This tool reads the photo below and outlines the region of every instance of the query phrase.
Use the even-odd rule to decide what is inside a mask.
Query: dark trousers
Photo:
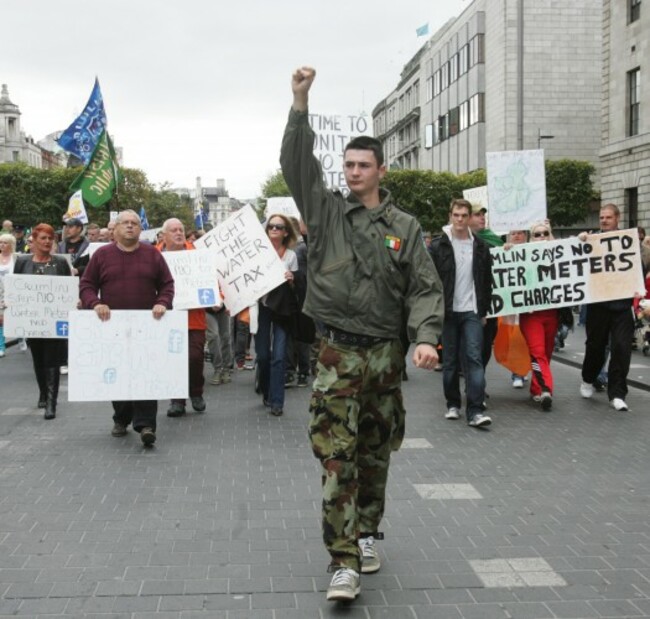
[[[495,339],[498,329],[498,318],[488,318],[483,329],[482,359],[484,371],[487,366],[491,358],[494,339]]]
[[[628,390],[626,381],[631,361],[632,343],[634,332],[634,321],[631,308],[620,310],[612,310],[601,304],[590,304],[587,309],[586,326],[586,332],[587,336],[585,354],[582,370],[582,378],[584,382],[591,384],[595,381],[605,361],[607,345],[610,341],[611,353],[608,369],[608,396],[610,400],[616,398],[625,399]]]
[[[127,427],[131,422],[135,431],[140,432],[143,428],[148,427],[155,431],[156,427],[157,401],[143,401],[112,401],[114,412],[113,421]]]
[[[240,320],[235,320],[235,361],[243,365],[246,356],[246,352],[249,347],[250,339],[250,328],[248,323]]]

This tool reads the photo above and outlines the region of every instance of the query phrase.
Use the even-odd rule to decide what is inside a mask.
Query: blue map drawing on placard
[[[198,289],[198,293],[199,303],[202,305],[211,306],[216,305],[216,301],[214,291],[213,289]]]
[[[184,340],[183,333],[179,330],[173,329],[169,331],[168,344],[168,352],[173,353],[181,353],[183,350]]]
[[[104,371],[103,376],[103,382],[106,384],[115,384],[117,377],[117,372],[115,368],[109,368]]]
[[[57,336],[64,337],[68,337],[69,331],[69,325],[68,321],[57,321],[56,324],[56,332]]]

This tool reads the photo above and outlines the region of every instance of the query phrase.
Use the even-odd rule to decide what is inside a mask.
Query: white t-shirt
[[[455,282],[453,304],[453,311],[460,312],[476,311],[475,294],[473,276],[473,242],[472,238],[464,240],[458,239],[452,237],[451,241],[454,254],[455,264],[456,268],[455,273]]]

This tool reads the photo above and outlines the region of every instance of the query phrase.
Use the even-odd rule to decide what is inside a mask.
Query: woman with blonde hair
[[[298,309],[297,302],[293,289],[294,273],[299,269],[295,252],[291,249],[297,241],[297,234],[289,218],[280,214],[270,215],[265,228],[271,243],[285,267],[285,282],[260,300],[259,307],[258,330],[255,336],[255,347],[259,376],[259,387],[263,395],[264,404],[270,407],[272,416],[282,416],[284,401],[285,357],[287,341],[291,326]]]
[[[4,357],[6,353],[6,347],[4,333],[4,275],[12,272],[14,263],[14,255],[16,247],[16,239],[11,233],[2,233],[0,236],[0,358]]]
[[[530,388],[531,395],[535,401],[540,403],[543,411],[550,411],[552,407],[553,383],[553,378],[550,367],[550,362],[554,348],[559,319],[558,309],[550,308],[527,313],[521,313],[519,321],[520,329],[527,343],[531,359],[532,373]],[[537,222],[530,227],[530,242],[538,242],[554,240],[549,220]]]

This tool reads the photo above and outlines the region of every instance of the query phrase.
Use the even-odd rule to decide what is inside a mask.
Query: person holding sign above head
[[[188,340],[189,362],[189,393],[192,407],[198,414],[206,411],[206,404],[203,397],[204,378],[203,374],[204,356],[204,349],[206,337],[206,313],[204,308],[188,309]],[[169,218],[162,225],[162,242],[157,245],[157,249],[163,252],[171,251],[190,250],[195,249],[191,242],[186,241],[183,222],[176,218]],[[186,414],[185,403],[184,399],[171,400],[170,407],[167,412],[167,417],[179,417]]]
[[[44,419],[55,419],[59,387],[60,369],[67,361],[67,340],[54,338],[28,338],[28,344],[32,354],[34,370],[39,388],[38,408],[45,408]],[[71,275],[71,269],[66,259],[61,256],[52,255],[52,249],[54,245],[55,232],[51,225],[40,223],[32,229],[32,242],[30,246],[31,253],[22,255],[17,258],[13,272],[17,274],[24,274],[66,276]]]
[[[307,292],[302,312],[324,325],[310,407],[309,434],[313,452],[322,464],[322,518],[323,540],[331,558],[330,570],[334,573],[327,592],[328,601],[352,601],[360,594],[360,573],[375,573],[382,567],[375,540],[384,538],[378,530],[383,516],[391,451],[399,449],[404,436],[405,412],[400,388],[405,355],[399,337],[403,323],[408,320],[409,339],[416,344],[413,360],[417,367],[433,370],[438,360],[435,347],[442,328],[442,290],[440,279],[426,252],[417,220],[397,207],[389,192],[378,186],[386,171],[380,141],[365,135],[354,138],[344,149],[344,174],[350,195],[326,189],[321,166],[313,151],[315,135],[309,124],[308,97],[315,75],[314,69],[302,66],[292,74],[293,103],[282,143],[281,158],[282,172],[309,232]]]
[[[610,359],[608,367],[608,381],[607,388],[610,405],[617,411],[629,411],[625,400],[627,393],[627,377],[630,366],[634,333],[634,320],[632,310],[633,297],[591,304],[587,305],[586,326],[586,343],[585,356],[582,368],[582,382],[580,386],[580,393],[583,398],[592,398],[594,390],[594,384],[605,361],[607,344],[610,343]],[[602,206],[599,213],[600,233],[619,230],[620,210],[615,204],[610,203]],[[585,231],[578,236],[581,241],[585,242],[588,236]]]
[[[277,417],[283,414],[285,390],[285,361],[287,341],[290,327],[297,314],[297,301],[293,290],[294,274],[298,269],[297,257],[291,247],[295,245],[297,238],[295,230],[288,217],[279,214],[269,216],[266,226],[266,231],[271,243],[285,266],[285,283],[264,296],[259,303],[258,329],[255,335],[255,348],[259,373],[259,385],[265,405],[271,407],[271,414]]]
[[[519,314],[519,321],[520,329],[526,341],[531,359],[532,373],[530,392],[533,400],[540,403],[543,411],[550,411],[552,407],[553,379],[550,367],[550,362],[554,348],[559,318],[558,309],[550,308],[533,312]],[[553,240],[551,225],[547,221],[534,223],[530,230],[530,242],[536,242]]]
[[[114,242],[100,247],[93,255],[81,279],[79,293],[83,308],[94,310],[100,320],[105,321],[110,320],[112,310],[152,310],[153,318],[159,321],[172,306],[174,294],[174,281],[163,255],[153,245],[139,242],[141,223],[138,213],[131,209],[120,212],[115,221]],[[132,423],[134,430],[140,433],[142,443],[147,447],[152,446],[156,439],[157,400],[135,400],[131,401],[116,401],[112,403],[114,411],[112,437],[126,436],[128,425]]]
[[[443,359],[443,387],[447,405],[446,419],[455,420],[460,417],[461,401],[459,370],[463,368],[466,384],[466,420],[471,427],[484,427],[491,424],[491,418],[484,414],[485,378],[482,353],[483,349],[484,328],[489,307],[492,287],[491,270],[492,261],[488,246],[474,235],[469,228],[471,205],[466,199],[454,199],[449,208],[449,225],[443,227],[443,233],[432,240],[429,252],[440,275],[444,289],[445,313],[442,333]]]

